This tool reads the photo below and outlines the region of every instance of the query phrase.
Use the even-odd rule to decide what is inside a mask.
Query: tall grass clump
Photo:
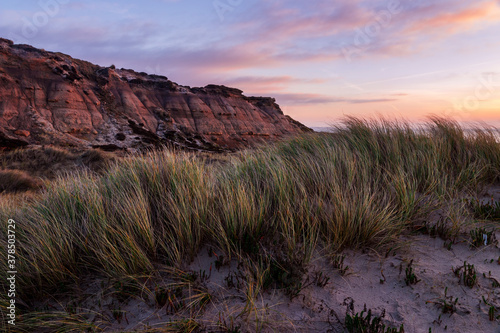
[[[198,161],[195,156],[187,154],[177,154],[166,152],[149,153],[145,159],[133,159],[121,166],[121,170],[127,174],[128,170],[136,170],[141,190],[145,195],[150,211],[150,218],[154,232],[155,242],[155,254],[171,265],[180,263],[182,259],[193,258],[197,253],[204,238],[203,228],[209,217],[212,198],[212,176],[202,159]]]
[[[57,287],[61,282],[75,280],[84,273],[97,272],[106,276],[114,277],[152,271],[155,262],[170,265],[177,265],[197,252],[202,238],[201,230],[207,214],[205,207],[209,206],[207,189],[202,188],[205,179],[202,175],[204,167],[203,163],[196,163],[194,159],[165,152],[150,154],[142,158],[131,158],[114,167],[101,176],[84,171],[66,176],[53,182],[42,195],[40,199],[28,205],[14,216],[18,225],[18,270],[25,272],[18,278],[25,287],[23,291],[29,293],[41,286]]]
[[[148,274],[163,266],[178,267],[190,261],[207,244],[226,257],[248,262],[250,267],[257,267],[255,279],[260,280],[264,288],[270,286],[272,278],[288,276],[288,281],[279,281],[274,286],[290,287],[287,283],[297,281],[315,250],[325,250],[332,255],[345,248],[383,247],[395,241],[403,230],[433,209],[442,205],[460,194],[475,191],[483,185],[499,179],[500,147],[492,132],[480,129],[468,134],[454,122],[433,117],[426,128],[413,129],[408,123],[382,120],[373,122],[349,117],[334,133],[319,133],[303,135],[270,145],[238,153],[211,165],[204,157],[193,154],[165,151],[150,152],[145,155],[125,158],[100,174],[87,170],[61,176],[33,199],[25,201],[14,209],[6,204],[0,204],[1,230],[5,233],[7,217],[17,221],[19,289],[26,300],[41,290],[50,290],[89,274],[116,277],[137,274]],[[7,244],[4,236],[0,241],[2,248]]]

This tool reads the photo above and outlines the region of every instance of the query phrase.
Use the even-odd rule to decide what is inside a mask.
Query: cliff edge
[[[59,53],[50,52],[27,45],[16,45],[11,41],[0,38],[0,150],[31,145],[52,145],[76,147],[98,147],[109,150],[122,149],[133,149],[170,144],[190,149],[213,150],[224,150],[244,147],[263,140],[275,140],[287,135],[311,130],[284,114],[273,98],[244,96],[241,90],[217,85],[195,88],[180,85],[163,76],[136,72],[129,69],[117,69],[113,66],[103,67]]]

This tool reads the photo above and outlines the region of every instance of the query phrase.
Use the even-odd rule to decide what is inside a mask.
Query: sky
[[[0,37],[52,51],[57,51],[104,66],[112,65],[165,76],[181,85],[198,86],[218,84],[239,88],[248,96],[273,96],[285,113],[309,126],[327,126],[346,116],[400,118],[420,122],[430,115],[438,115],[464,122],[480,121],[500,127],[500,0],[301,0],[140,0],[103,1],[89,0],[24,0],[20,1],[2,1],[0,15]]]

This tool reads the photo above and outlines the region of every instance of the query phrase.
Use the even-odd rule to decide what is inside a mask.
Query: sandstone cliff
[[[240,90],[223,86],[209,85],[202,88],[192,88],[174,83],[163,76],[140,73],[127,69],[106,68],[59,53],[48,52],[25,45],[14,45],[11,41],[0,38],[0,147],[9,148],[34,144],[91,147],[101,147],[105,149],[131,149],[171,143],[185,148],[215,150],[239,147],[262,140],[273,140],[289,134],[310,130],[284,114],[272,98],[245,97]]]

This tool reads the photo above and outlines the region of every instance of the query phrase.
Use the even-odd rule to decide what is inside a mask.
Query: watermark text
[[[9,300],[9,304],[7,307],[7,311],[8,323],[11,325],[15,325],[16,315],[16,273],[17,275],[16,266],[16,223],[13,219],[9,219],[7,226],[7,265],[8,269],[7,274],[8,290],[7,295]]]

